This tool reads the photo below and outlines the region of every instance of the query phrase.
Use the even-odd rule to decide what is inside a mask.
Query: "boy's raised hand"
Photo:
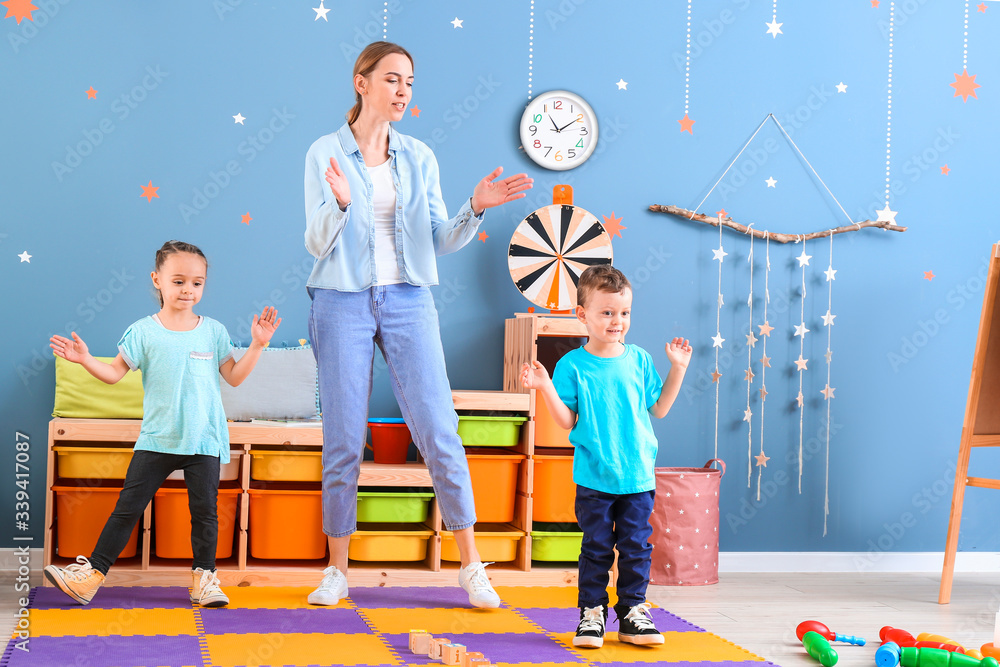
[[[523,364],[521,374],[522,385],[526,388],[531,389],[540,389],[551,381],[545,368],[536,360],[530,366],[527,362]]]
[[[692,353],[692,348],[689,343],[689,340],[680,337],[676,337],[666,345],[665,349],[667,357],[671,364],[685,369],[688,367]]]
[[[82,363],[85,358],[90,354],[87,346],[81,338],[74,332],[71,332],[72,340],[66,338],[58,335],[53,335],[50,339],[50,346],[56,355],[74,363]]]
[[[265,307],[260,316],[254,314],[253,321],[251,328],[251,336],[253,341],[262,344],[269,342],[274,332],[280,324],[281,318],[277,317],[275,308],[271,307]]]

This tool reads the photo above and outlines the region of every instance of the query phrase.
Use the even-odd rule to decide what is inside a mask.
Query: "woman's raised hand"
[[[474,212],[478,214],[488,208],[499,206],[503,204],[526,196],[525,191],[532,188],[533,180],[524,173],[514,175],[499,181],[494,181],[503,173],[503,167],[498,167],[476,185],[472,199],[472,207]]]
[[[351,196],[349,184],[345,175],[334,158],[330,157],[330,166],[325,173],[325,179],[328,183],[332,192],[336,199],[339,207],[344,210],[351,201]]]

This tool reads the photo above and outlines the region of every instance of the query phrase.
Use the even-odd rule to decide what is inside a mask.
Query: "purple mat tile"
[[[456,586],[442,587],[382,587],[350,588],[349,599],[359,607],[365,609],[388,608],[470,608],[468,594],[458,586],[456,581]]]
[[[465,645],[469,651],[481,652],[494,663],[508,662],[513,663],[525,662],[540,663],[548,662],[561,663],[585,663],[582,659],[544,634],[518,634],[514,633],[492,634],[488,633],[462,634],[449,633],[447,636],[454,642]],[[381,636],[402,659],[404,663],[414,665],[440,665],[440,661],[435,661],[423,656],[410,653],[408,646],[408,634],[385,634]]]
[[[354,609],[236,609],[216,608],[201,610],[204,633],[210,635],[233,633],[328,633],[373,634],[371,630]]]
[[[99,590],[87,608],[105,609],[124,608],[138,609],[171,608],[192,608],[189,596],[189,589],[179,586],[166,587],[110,586]],[[52,587],[34,588],[34,594],[31,609],[45,609],[79,607],[78,603],[57,588]]]
[[[42,665],[76,665],[83,656],[88,667],[124,667],[133,666],[181,667],[204,664],[197,636],[176,637],[158,636],[128,637],[107,637],[89,636],[85,637],[36,637],[29,640],[30,653],[15,649],[9,652],[7,667],[36,667]]]
[[[599,663],[600,667],[635,667],[639,665],[646,667],[652,667],[657,664],[664,665],[669,665],[669,667],[767,667],[765,666],[777,667],[774,663],[763,661],[685,661],[669,662],[669,655],[665,655],[663,661],[659,663],[629,663],[617,662]],[[648,650],[660,650],[654,648]]]
[[[575,608],[565,609],[532,609],[518,609],[521,614],[541,627],[545,631],[551,633],[561,633],[574,631],[579,621],[579,609]],[[702,629],[662,609],[655,608],[650,610],[650,614],[657,629],[663,632],[669,631],[690,632],[705,632]],[[614,611],[610,609],[608,621],[608,631],[617,631],[617,623]]]

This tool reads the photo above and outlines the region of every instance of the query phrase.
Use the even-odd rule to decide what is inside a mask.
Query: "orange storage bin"
[[[275,490],[249,489],[249,550],[251,556],[266,559],[318,559],[326,556],[327,538],[322,529],[322,503],[320,490]]]
[[[477,521],[482,522],[504,523],[514,521],[516,490],[520,465],[527,457],[521,454],[499,453],[482,453],[497,451],[488,449],[484,450],[466,447],[466,454],[468,461],[473,490]]]
[[[474,529],[476,546],[483,561],[502,562],[509,562],[515,560],[517,553],[517,544],[526,533],[515,529],[508,525],[500,524],[477,524]],[[456,562],[461,562],[461,556],[453,531],[441,531],[441,560]]]
[[[62,557],[74,558],[79,555],[90,557],[107,520],[114,510],[121,488],[85,487],[66,487],[54,486],[57,525],[56,536],[56,553]],[[119,558],[133,558],[137,552],[138,524],[142,521],[141,516]]]
[[[569,439],[570,430],[560,428],[553,419],[546,403],[542,397],[536,394],[535,413],[535,430],[534,441],[536,447],[559,448],[572,448],[573,446]]]
[[[537,450],[533,457],[534,465],[534,474],[532,516],[533,521],[568,523],[576,523],[575,506],[576,486],[573,481],[573,456],[554,455],[551,450]]]
[[[191,544],[191,518],[187,488],[161,488],[154,497],[154,532],[155,544],[154,551],[156,556],[164,558],[193,558]],[[216,555],[217,559],[229,558],[232,554],[235,530],[238,519],[238,500],[241,489],[219,489],[217,504],[218,526],[218,537]]]

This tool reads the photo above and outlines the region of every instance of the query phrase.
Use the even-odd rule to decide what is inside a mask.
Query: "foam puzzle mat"
[[[769,662],[666,611],[655,607],[650,612],[666,643],[659,647],[640,647],[618,642],[612,610],[603,649],[576,649],[571,645],[579,615],[575,587],[497,587],[504,604],[497,610],[472,609],[464,592],[458,587],[397,587],[351,588],[350,597],[334,607],[314,607],[305,602],[311,587],[224,587],[232,602],[227,608],[205,609],[191,605],[187,587],[102,587],[89,606],[79,606],[55,588],[35,588],[31,593],[29,651],[17,647],[17,638],[9,641],[0,660],[0,667],[225,667],[430,666],[441,663],[408,651],[408,632],[418,628],[484,654],[495,666],[565,667],[572,664],[605,667],[672,665],[680,667],[774,667]]]

